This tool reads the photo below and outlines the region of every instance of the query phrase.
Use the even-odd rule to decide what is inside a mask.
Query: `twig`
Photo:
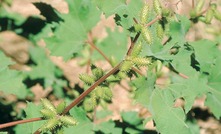
[[[162,43],[163,46],[166,45],[167,42],[170,41],[171,37],[169,37],[164,41]]]
[[[136,18],[133,18],[134,21],[137,25],[138,23],[138,22]]]
[[[136,72],[142,76],[144,76],[142,72],[136,68],[134,67],[132,67],[132,70]]]
[[[34,118],[21,120],[7,123],[4,124],[0,124],[0,129],[13,126],[20,124],[22,124],[30,122],[39,121],[44,119],[41,117],[38,118]]]
[[[159,14],[157,17],[147,24],[146,23],[146,27],[149,27],[150,26],[159,20],[163,19],[162,18],[161,14],[160,16]]]
[[[96,122],[96,118],[97,110],[98,106],[95,106],[93,112],[93,116],[92,114],[93,118],[92,116],[93,119],[94,124]]]
[[[131,53],[135,44],[136,43],[138,38],[139,38],[140,34],[141,33],[137,33],[134,39],[131,43],[130,48],[128,50],[127,55],[128,57]]]
[[[99,52],[105,59],[108,63],[111,63],[108,57],[98,48],[96,46],[93,42],[94,41],[88,41],[88,43],[91,47]]]
[[[86,73],[89,73],[91,61],[90,57],[87,62]],[[92,47],[91,49],[90,47],[90,55],[92,55],[93,51]]]
[[[184,74],[180,73],[176,73],[183,78],[188,79],[189,77]]]
[[[194,1],[195,0],[192,0],[192,8],[193,10],[195,6]]]

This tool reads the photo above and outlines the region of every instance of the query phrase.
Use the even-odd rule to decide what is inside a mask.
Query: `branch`
[[[136,18],[133,18],[134,21],[137,25],[138,23],[138,22]]]
[[[107,56],[98,48],[96,46],[93,42],[92,36],[90,32],[89,34],[89,38],[87,42],[91,47],[99,52],[105,59],[108,63],[112,63],[111,62]]]
[[[147,24],[146,23],[146,27],[149,27],[150,26],[159,20],[163,19],[162,18],[161,14],[160,16],[159,14],[157,17]]]
[[[132,40],[130,47],[128,50],[127,55],[128,57],[130,55],[134,47],[134,46],[138,39],[140,35],[140,33],[137,33],[134,39],[135,40]]]
[[[34,118],[22,120],[11,122],[3,124],[0,124],[0,129],[13,126],[20,124],[22,124],[30,122],[39,121],[44,119],[41,117],[38,118]]]
[[[177,73],[178,75],[185,79],[186,79],[190,78],[184,74],[180,73]]]

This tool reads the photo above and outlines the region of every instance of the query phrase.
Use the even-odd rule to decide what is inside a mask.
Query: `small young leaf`
[[[131,53],[131,56],[134,57],[138,56],[141,52],[143,47],[142,46],[141,42],[139,42],[139,43],[135,45]]]
[[[47,99],[41,99],[41,102],[44,108],[47,109],[51,110],[54,114],[57,114],[56,110],[53,104]]]
[[[161,39],[162,39],[164,34],[164,30],[161,24],[159,23],[157,23],[156,29],[157,37]]]
[[[49,109],[41,109],[40,112],[41,113],[43,117],[47,119],[52,118],[56,116],[56,114]]]
[[[57,114],[61,114],[64,110],[66,106],[66,103],[67,102],[63,101],[60,103],[59,104],[56,108]]]
[[[102,98],[104,96],[104,92],[103,87],[99,86],[95,88],[95,92],[96,96]]]
[[[61,116],[60,119],[60,121],[66,125],[70,125],[73,126],[77,125],[77,122],[73,117],[69,116]]]
[[[133,63],[137,65],[138,66],[146,66],[150,64],[151,63],[149,59],[140,57],[135,57],[137,58],[133,58],[131,59]]]
[[[205,18],[205,22],[206,24],[210,24],[212,19],[214,15],[214,13],[212,9],[209,9],[206,14]]]
[[[106,80],[108,82],[119,82],[121,80],[119,78],[113,75],[109,76]]]
[[[146,28],[144,26],[141,31],[142,36],[143,38],[147,43],[148,44],[152,44],[153,41],[151,32]]]
[[[94,77],[91,76],[87,74],[80,74],[79,77],[85,84],[90,85],[94,83],[95,81]]]
[[[59,121],[57,118],[51,118],[53,119],[49,119],[46,124],[44,124],[39,130],[42,132],[47,131],[51,130],[50,131],[54,129],[56,129],[54,128],[58,125]]]
[[[103,97],[105,100],[110,101],[113,95],[113,94],[110,88],[106,87],[103,88],[104,92],[104,97]]]
[[[154,0],[153,3],[154,11],[159,15],[163,14],[162,13],[162,8],[160,3],[159,0]]]
[[[198,0],[196,7],[197,8],[195,8],[197,13],[199,13],[202,9],[205,3],[205,0]]]
[[[218,10],[214,10],[214,16],[217,20],[221,21],[221,14]]]
[[[127,72],[130,70],[133,65],[133,63],[131,61],[125,60],[122,64],[120,68],[120,71]]]
[[[83,108],[86,109],[84,110],[88,112],[93,111],[94,108],[96,104],[94,104],[94,101],[90,98],[86,98],[83,103]]]
[[[148,17],[149,13],[149,6],[146,2],[142,9],[140,17],[141,24],[146,24],[149,16]]]
[[[134,24],[134,28],[136,32],[140,32],[142,27],[142,25],[140,24]]]
[[[97,79],[101,78],[104,74],[104,72],[101,68],[97,68],[97,67],[93,69],[92,68],[92,73],[96,78]]]
[[[120,70],[117,74],[118,77],[122,79],[126,78],[127,76],[126,72],[121,71]]]

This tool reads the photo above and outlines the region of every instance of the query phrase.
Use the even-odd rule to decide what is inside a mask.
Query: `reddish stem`
[[[150,26],[159,20],[163,19],[162,18],[161,14],[160,16],[159,14],[157,17],[147,24],[146,23],[146,27],[149,27]]]
[[[21,120],[7,123],[3,124],[0,125],[0,129],[13,126],[20,124],[22,124],[30,122],[39,121],[44,119],[40,117],[38,118],[34,118]]]

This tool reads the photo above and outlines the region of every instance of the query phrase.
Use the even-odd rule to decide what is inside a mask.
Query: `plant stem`
[[[134,21],[137,25],[138,23],[138,22],[136,18],[133,18]]]
[[[140,35],[140,33],[137,33],[134,39],[131,43],[129,50],[128,48],[127,56],[129,56],[131,53],[134,47],[134,46]]]
[[[104,58],[108,63],[111,63],[108,57],[98,48],[96,46],[93,42],[94,41],[88,41],[88,43],[91,47],[99,52]]]
[[[136,72],[142,76],[144,76],[144,74],[138,69],[134,67],[132,67],[132,70]]]
[[[159,20],[163,19],[162,18],[161,14],[160,16],[159,14],[158,16],[147,24],[146,23],[146,27],[149,27],[150,26]]]
[[[86,73],[89,73],[90,69],[91,59],[89,58],[87,62]],[[92,47],[91,49],[90,47],[90,57],[92,55],[93,51]]]
[[[195,6],[194,1],[195,0],[192,0],[192,8],[193,10]]]
[[[7,123],[4,124],[0,124],[0,129],[13,126],[20,124],[22,124],[30,122],[39,121],[44,119],[41,117],[37,117],[39,118],[34,118],[21,120]]]
[[[188,79],[189,77],[184,74],[180,73],[177,74],[183,78]]]

